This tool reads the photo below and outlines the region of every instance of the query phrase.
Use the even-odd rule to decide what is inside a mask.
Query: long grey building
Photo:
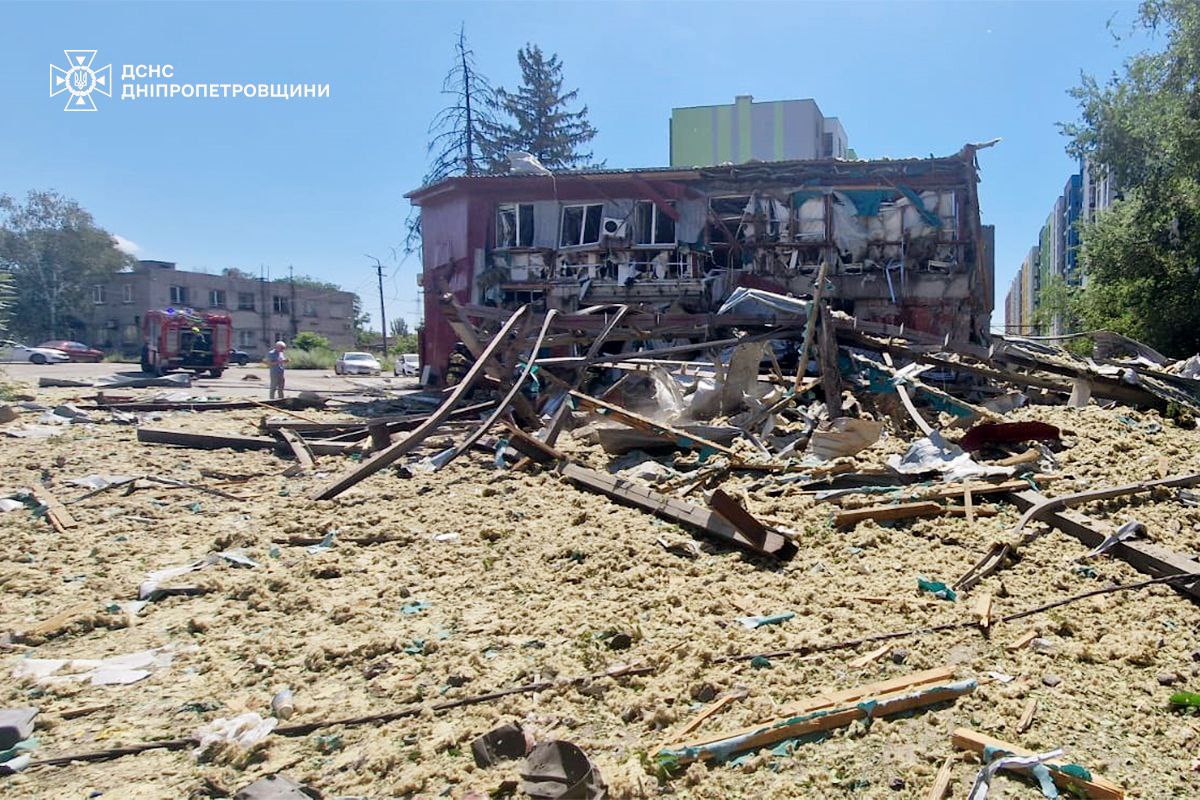
[[[355,294],[280,281],[259,280],[239,274],[215,274],[177,269],[174,262],[142,260],[129,272],[117,273],[106,283],[92,285],[89,308],[79,310],[86,323],[86,343],[130,356],[139,354],[142,343],[141,321],[146,310],[171,307],[224,311],[232,316],[234,346],[261,358],[276,340],[290,341],[299,331],[311,331],[327,338],[335,350],[353,348],[355,339],[353,320]]]

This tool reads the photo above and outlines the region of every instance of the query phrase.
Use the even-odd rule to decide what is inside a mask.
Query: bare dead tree
[[[449,104],[436,114],[427,131],[431,137],[427,147],[431,165],[423,180],[424,185],[435,183],[445,178],[458,175],[472,176],[482,174],[487,161],[494,157],[495,146],[485,133],[495,127],[491,111],[495,104],[495,93],[489,81],[477,69],[473,51],[466,42],[464,25],[460,30],[455,46],[455,62],[444,79],[441,93],[449,99]],[[405,251],[412,252],[420,243],[420,210],[413,206],[406,223]]]

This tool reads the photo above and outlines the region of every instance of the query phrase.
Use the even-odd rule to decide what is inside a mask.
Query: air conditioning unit
[[[602,238],[621,239],[626,238],[627,230],[627,221],[619,218],[603,218],[601,228]]]

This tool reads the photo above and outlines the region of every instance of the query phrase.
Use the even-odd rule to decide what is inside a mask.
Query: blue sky
[[[945,155],[970,142],[1002,137],[1002,144],[981,153],[983,221],[997,225],[997,304],[1002,318],[1003,293],[1074,166],[1054,125],[1077,115],[1068,91],[1083,71],[1106,77],[1151,40],[1131,33],[1136,4],[1100,2],[798,2],[152,3],[4,3],[0,11],[0,194],[51,187],[82,202],[105,228],[136,245],[138,257],[176,261],[184,268],[267,267],[278,277],[289,267],[360,292],[368,309],[378,306],[371,253],[389,265],[384,289],[389,313],[417,321],[417,259],[395,260],[407,211],[403,193],[417,186],[425,170],[426,126],[443,102],[439,92],[461,21],[482,69],[497,86],[517,83],[516,49],[530,41],[562,57],[568,87],[577,87],[599,132],[593,150],[612,167],[666,165],[671,107],[723,103],[742,93],[763,100],[814,97],[826,115],[839,116],[859,157]],[[330,83],[329,99],[275,101],[98,98],[98,113],[64,114],[62,97],[49,98],[47,65],[64,63],[63,49],[98,49],[95,66],[130,64],[172,64],[177,82]]]

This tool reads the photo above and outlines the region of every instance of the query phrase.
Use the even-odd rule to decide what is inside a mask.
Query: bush
[[[305,331],[300,331],[293,339],[292,343],[293,347],[303,351],[328,350],[330,346],[329,340],[325,337],[313,332]]]
[[[327,347],[308,349],[297,349],[288,353],[287,369],[333,369],[339,355]]]

